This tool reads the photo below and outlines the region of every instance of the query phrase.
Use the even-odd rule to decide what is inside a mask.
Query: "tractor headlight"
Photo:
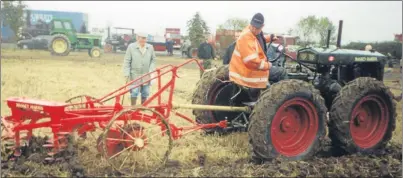
[[[299,58],[300,56],[300,60],[307,60],[308,54],[306,53],[300,53]]]
[[[315,54],[311,53],[300,53],[299,56],[299,60],[308,61],[314,61],[315,59]]]
[[[315,55],[313,54],[308,54],[308,58],[309,60],[314,61],[315,59]]]

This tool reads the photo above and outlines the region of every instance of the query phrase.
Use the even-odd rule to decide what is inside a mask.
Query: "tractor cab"
[[[65,35],[70,41],[70,43],[75,43],[77,40],[76,33],[77,33],[75,28],[70,19],[64,19],[54,18],[50,23],[50,35],[61,34]]]

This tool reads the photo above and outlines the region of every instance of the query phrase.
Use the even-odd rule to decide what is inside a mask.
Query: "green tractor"
[[[71,20],[67,19],[53,19],[50,24],[51,26],[50,35],[54,36],[49,43],[49,50],[52,55],[62,56],[66,56],[70,53],[71,49],[87,49],[90,57],[99,58],[101,55],[101,46],[102,36],[98,35],[85,34],[81,33],[77,33],[73,25]]]

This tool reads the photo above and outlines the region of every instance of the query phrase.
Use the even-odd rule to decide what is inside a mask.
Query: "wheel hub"
[[[388,107],[384,99],[377,95],[368,95],[360,100],[353,109],[351,117],[350,126],[350,132],[353,139],[356,145],[364,149],[373,147],[381,141],[386,132],[388,127],[389,117]]]
[[[54,51],[57,53],[64,53],[66,51],[67,47],[67,46],[66,42],[62,39],[55,39],[53,42],[52,46]]]
[[[138,151],[144,148],[147,144],[147,138],[144,133],[142,127],[139,126],[134,128],[128,127],[126,130],[125,128],[126,132],[130,135],[125,134],[123,139],[126,140],[132,140],[130,141],[125,142],[125,148],[132,147],[131,151]]]
[[[295,132],[295,131],[291,129],[295,128],[296,123],[295,125],[293,122],[294,119],[295,121],[295,118],[284,117],[281,122],[280,129],[281,127],[281,131],[285,133],[286,132],[292,131]]]
[[[99,57],[100,53],[98,50],[94,50],[93,53],[93,57]]]
[[[272,121],[270,131],[270,135],[272,138],[273,145],[276,150],[283,155],[289,157],[296,156],[306,151],[312,143],[316,137],[317,132],[319,128],[319,117],[317,113],[316,108],[312,103],[306,99],[302,98],[295,98],[285,102],[277,111]]]

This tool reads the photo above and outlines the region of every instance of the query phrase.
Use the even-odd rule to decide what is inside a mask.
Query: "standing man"
[[[126,82],[133,80],[145,74],[155,70],[156,61],[156,57],[154,49],[152,45],[146,43],[147,41],[147,33],[137,33],[137,42],[130,44],[127,49],[124,59],[123,65],[123,69],[124,75],[126,79]],[[132,106],[136,105],[138,95],[141,93],[141,102],[142,104],[146,101],[149,96],[150,88],[150,81],[138,87],[131,90],[131,104]],[[144,77],[137,82],[133,83],[133,86],[146,81],[150,79],[148,75],[148,77]]]
[[[269,71],[272,65],[267,59],[266,54],[266,44],[272,40],[276,40],[277,37],[263,36],[262,29],[264,26],[264,16],[260,13],[256,13],[253,17],[250,23],[242,32],[236,43],[229,65],[229,74],[230,80],[238,85],[242,86],[247,89],[249,94],[252,99],[256,99],[260,92],[260,90],[268,87]]]
[[[204,70],[212,68],[211,67],[212,59],[216,58],[215,57],[215,54],[214,49],[211,44],[212,40],[211,37],[208,37],[205,42],[201,43],[199,47],[197,52],[198,58],[202,60]],[[200,77],[204,74],[203,70],[200,70]]]
[[[192,51],[188,50],[191,45],[189,40],[185,40],[181,47],[182,57],[187,58],[187,56],[191,56],[191,54],[187,54],[189,51],[189,53]]]

